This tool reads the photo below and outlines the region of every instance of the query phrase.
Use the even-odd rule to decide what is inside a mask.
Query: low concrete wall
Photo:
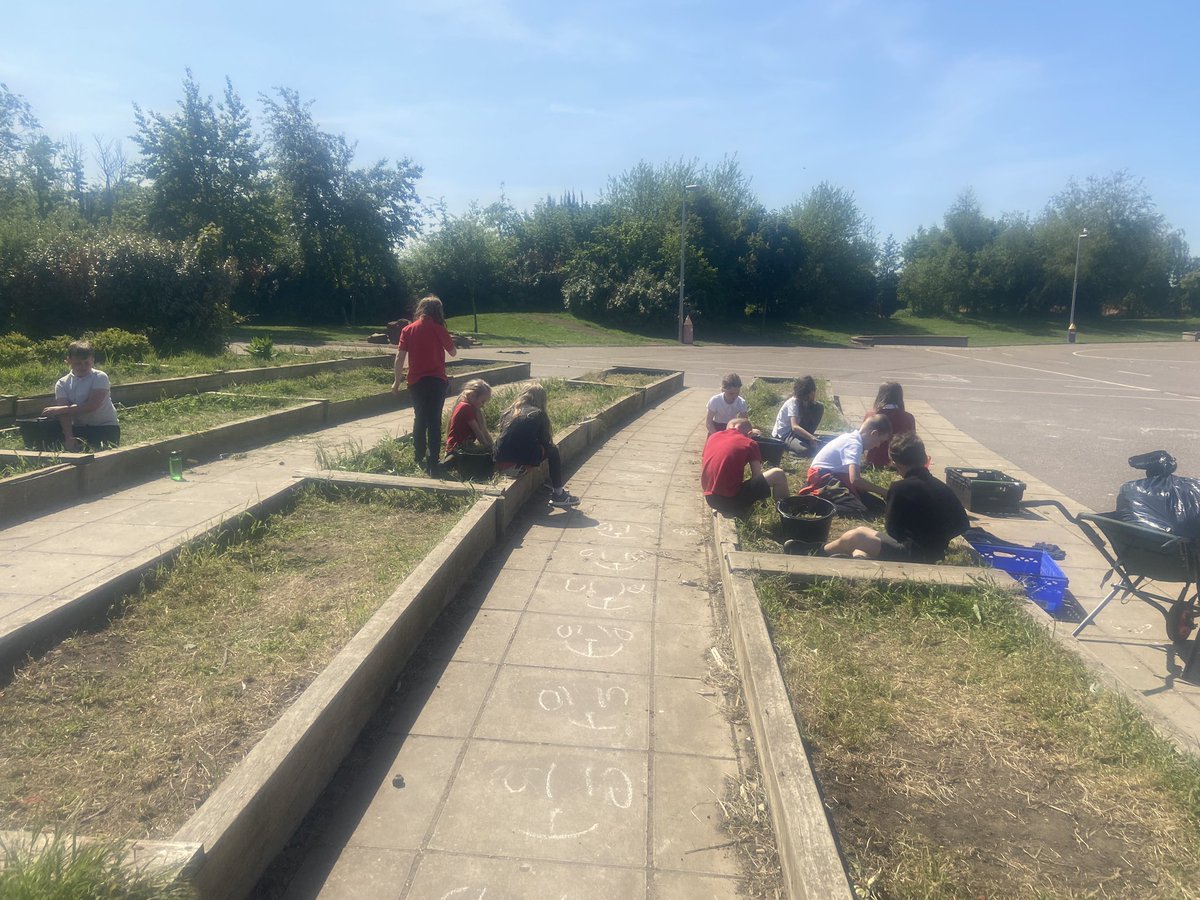
[[[714,515],[714,540],[720,567],[732,639],[738,660],[760,770],[767,795],[788,897],[821,900],[841,898],[849,900],[855,896],[805,744],[797,726],[768,629],[751,577],[732,571],[726,557],[737,548],[736,530],[730,521]]]
[[[249,384],[303,377],[329,372],[345,371],[368,367],[382,367],[394,365],[394,354],[381,354],[368,356],[229,371],[112,385],[112,401],[128,405],[135,405],[188,394],[218,391],[232,384]],[[39,415],[42,409],[54,400],[53,393],[36,397],[16,399],[13,415],[19,417]]]
[[[880,346],[930,346],[967,347],[969,339],[964,336],[906,335],[857,335],[851,337],[851,342],[865,347]]]
[[[1191,342],[1200,341],[1200,331],[1186,331],[1181,333],[1182,340]]]
[[[68,503],[79,497],[82,493],[80,467],[70,462],[65,462],[0,479],[0,525],[31,515],[43,510]]]
[[[680,371],[650,368],[626,366],[614,366],[602,370],[602,374],[638,374],[661,375],[662,377],[642,388],[632,388],[641,392],[644,397],[644,406],[652,406],[665,397],[675,393],[683,388],[684,380],[684,373]],[[571,378],[569,382],[602,384],[605,382],[595,382],[582,378]]]

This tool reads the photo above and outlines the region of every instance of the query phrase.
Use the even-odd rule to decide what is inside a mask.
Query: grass
[[[324,468],[347,471],[420,477],[423,473],[416,463],[410,434],[397,439],[386,439],[367,449],[353,442],[337,448],[318,448],[318,464]],[[629,395],[628,389],[617,385],[576,384],[560,379],[546,379],[539,382],[546,388],[552,433],[556,434],[589,418],[617,400]],[[495,436],[501,414],[524,388],[525,382],[497,387],[485,409],[488,428]],[[454,397],[447,400],[443,420],[443,436],[447,433],[449,419],[454,403]]]
[[[187,353],[164,357],[155,357],[140,363],[115,361],[98,362],[97,366],[108,375],[112,384],[133,383],[158,379],[343,358],[351,354],[342,351],[313,350],[296,352],[276,352],[273,358],[268,361],[242,354],[225,353],[213,355],[194,353]],[[57,380],[68,372],[65,363],[29,363],[0,369],[0,393],[26,397],[52,394]],[[379,348],[376,352],[385,353],[387,348]]]
[[[1193,897],[1200,871],[1200,763],[1161,738],[1129,702],[1099,686],[1079,658],[1062,648],[1003,591],[978,589],[964,592],[914,586],[900,589],[835,580],[801,589],[782,579],[765,579],[757,584],[792,701],[861,897]]]
[[[155,584],[127,597],[102,628],[74,636],[21,668],[0,692],[0,828],[19,828],[33,821],[68,823],[70,828],[102,837],[169,836],[181,825],[459,518],[469,500],[424,492],[362,491],[323,492],[315,489],[302,493],[292,510],[240,532],[226,542],[189,549]]]
[[[602,370],[597,370],[580,375],[578,380],[596,383],[608,384],[641,389],[665,377],[661,374],[626,372],[606,372]]]
[[[635,332],[606,326],[580,319],[566,313],[547,313],[488,313],[479,315],[479,339],[487,346],[634,346],[675,342],[662,336],[649,336]],[[448,327],[453,331],[474,334],[474,318],[470,316],[458,316],[448,319]]]
[[[194,897],[194,892],[187,884],[176,882],[172,871],[156,872],[137,868],[130,864],[126,850],[119,842],[95,842],[78,840],[57,831],[48,834],[34,833],[29,840],[0,844],[3,864],[0,868],[0,896],[14,900],[119,900],[163,900]]]

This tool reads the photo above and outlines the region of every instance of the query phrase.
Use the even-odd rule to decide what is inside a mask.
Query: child
[[[883,415],[887,417],[891,426],[891,435],[896,436],[903,433],[916,431],[915,420],[911,414],[905,411],[902,386],[896,382],[885,382],[879,388],[872,410],[868,415]],[[889,466],[889,439],[867,452],[866,464],[879,468]]]
[[[57,418],[62,430],[64,447],[68,451],[80,450],[85,442],[89,447],[116,446],[120,441],[120,430],[115,407],[110,396],[110,380],[104,372],[94,368],[94,350],[88,341],[76,341],[69,344],[67,362],[71,371],[55,384],[56,405],[44,408],[41,415]]]
[[[454,466],[463,474],[486,476],[490,474],[492,458],[493,440],[488,430],[483,409],[492,397],[492,388],[483,379],[472,379],[466,383],[454,406],[450,419],[446,444],[447,457],[444,464]]]
[[[705,499],[710,507],[725,516],[736,517],[748,515],[757,501],[771,497],[782,499],[790,495],[787,477],[781,468],[773,468],[763,472],[761,451],[758,443],[750,437],[751,427],[749,420],[744,417],[735,417],[722,432],[715,434],[706,442],[702,457],[701,484]],[[747,464],[751,471],[751,478],[743,480]]]
[[[898,561],[937,563],[942,559],[951,540],[965,531],[969,525],[967,514],[953,491],[933,476],[925,466],[927,458],[926,447],[914,432],[910,431],[894,436],[890,442],[890,457],[901,477],[888,490],[884,532],[865,526],[850,530],[824,546],[824,553]]]
[[[544,387],[538,383],[531,383],[501,416],[494,452],[496,463],[501,470],[517,467],[540,465],[544,458],[548,463],[552,488],[551,505],[559,507],[577,506],[581,501],[566,490],[562,473],[561,455],[552,438],[550,423],[547,413],[547,396]]]
[[[842,483],[862,501],[869,494],[882,498],[886,496],[885,490],[860,476],[862,455],[887,440],[891,435],[891,425],[884,415],[875,415],[866,419],[858,431],[838,436],[825,445],[813,459],[808,472],[808,485],[817,486],[830,477]]]
[[[812,376],[807,375],[794,381],[792,396],[781,405],[772,434],[776,438],[784,441],[791,452],[797,455],[810,455],[819,447],[816,431],[823,417],[823,405],[816,401],[816,383]]]
[[[739,394],[743,383],[737,373],[729,373],[722,377],[722,392],[712,397],[708,403],[705,423],[709,436],[724,430],[732,419],[748,416],[748,402]]]
[[[442,301],[434,295],[428,295],[419,302],[416,309],[416,320],[401,331],[394,367],[393,394],[399,394],[406,358],[408,362],[407,383],[414,413],[413,440],[416,462],[432,476],[438,474],[438,455],[441,444],[442,411],[448,383],[445,365],[446,356],[456,356],[456,345],[446,328]]]

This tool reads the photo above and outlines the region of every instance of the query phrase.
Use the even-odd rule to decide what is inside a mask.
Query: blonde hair
[[[445,324],[445,318],[443,304],[439,297],[433,294],[429,294],[420,300],[416,307],[415,314],[415,318],[429,317],[440,324]]]
[[[458,397],[456,403],[469,402],[474,398],[480,396],[484,396],[485,400],[491,396],[492,392],[491,386],[485,381],[481,379],[470,379],[464,386]]]
[[[545,388],[539,382],[530,382],[502,414],[499,423],[499,427],[502,432],[513,420],[523,416],[531,415],[534,411],[539,411],[545,414],[547,410],[547,396]]]

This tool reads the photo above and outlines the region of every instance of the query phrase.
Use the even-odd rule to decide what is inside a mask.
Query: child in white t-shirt
[[[736,418],[747,417],[749,409],[747,401],[739,395],[743,383],[737,373],[729,373],[722,377],[722,392],[712,397],[708,402],[705,423],[709,435],[725,430],[728,423]]]
[[[863,453],[872,449],[891,437],[891,424],[885,415],[875,415],[867,418],[856,432],[841,435],[827,443],[813,459],[807,474],[808,485],[818,486],[830,477],[839,481],[861,498],[868,493],[885,499],[887,493],[885,489],[861,477],[862,459]]]
[[[67,362],[71,371],[56,383],[55,392],[56,404],[43,409],[42,416],[57,418],[62,428],[65,450],[79,451],[85,444],[94,450],[104,446],[117,446],[120,442],[120,431],[115,407],[110,397],[111,385],[106,373],[94,368],[94,352],[91,344],[85,341],[76,341],[69,344]]]

